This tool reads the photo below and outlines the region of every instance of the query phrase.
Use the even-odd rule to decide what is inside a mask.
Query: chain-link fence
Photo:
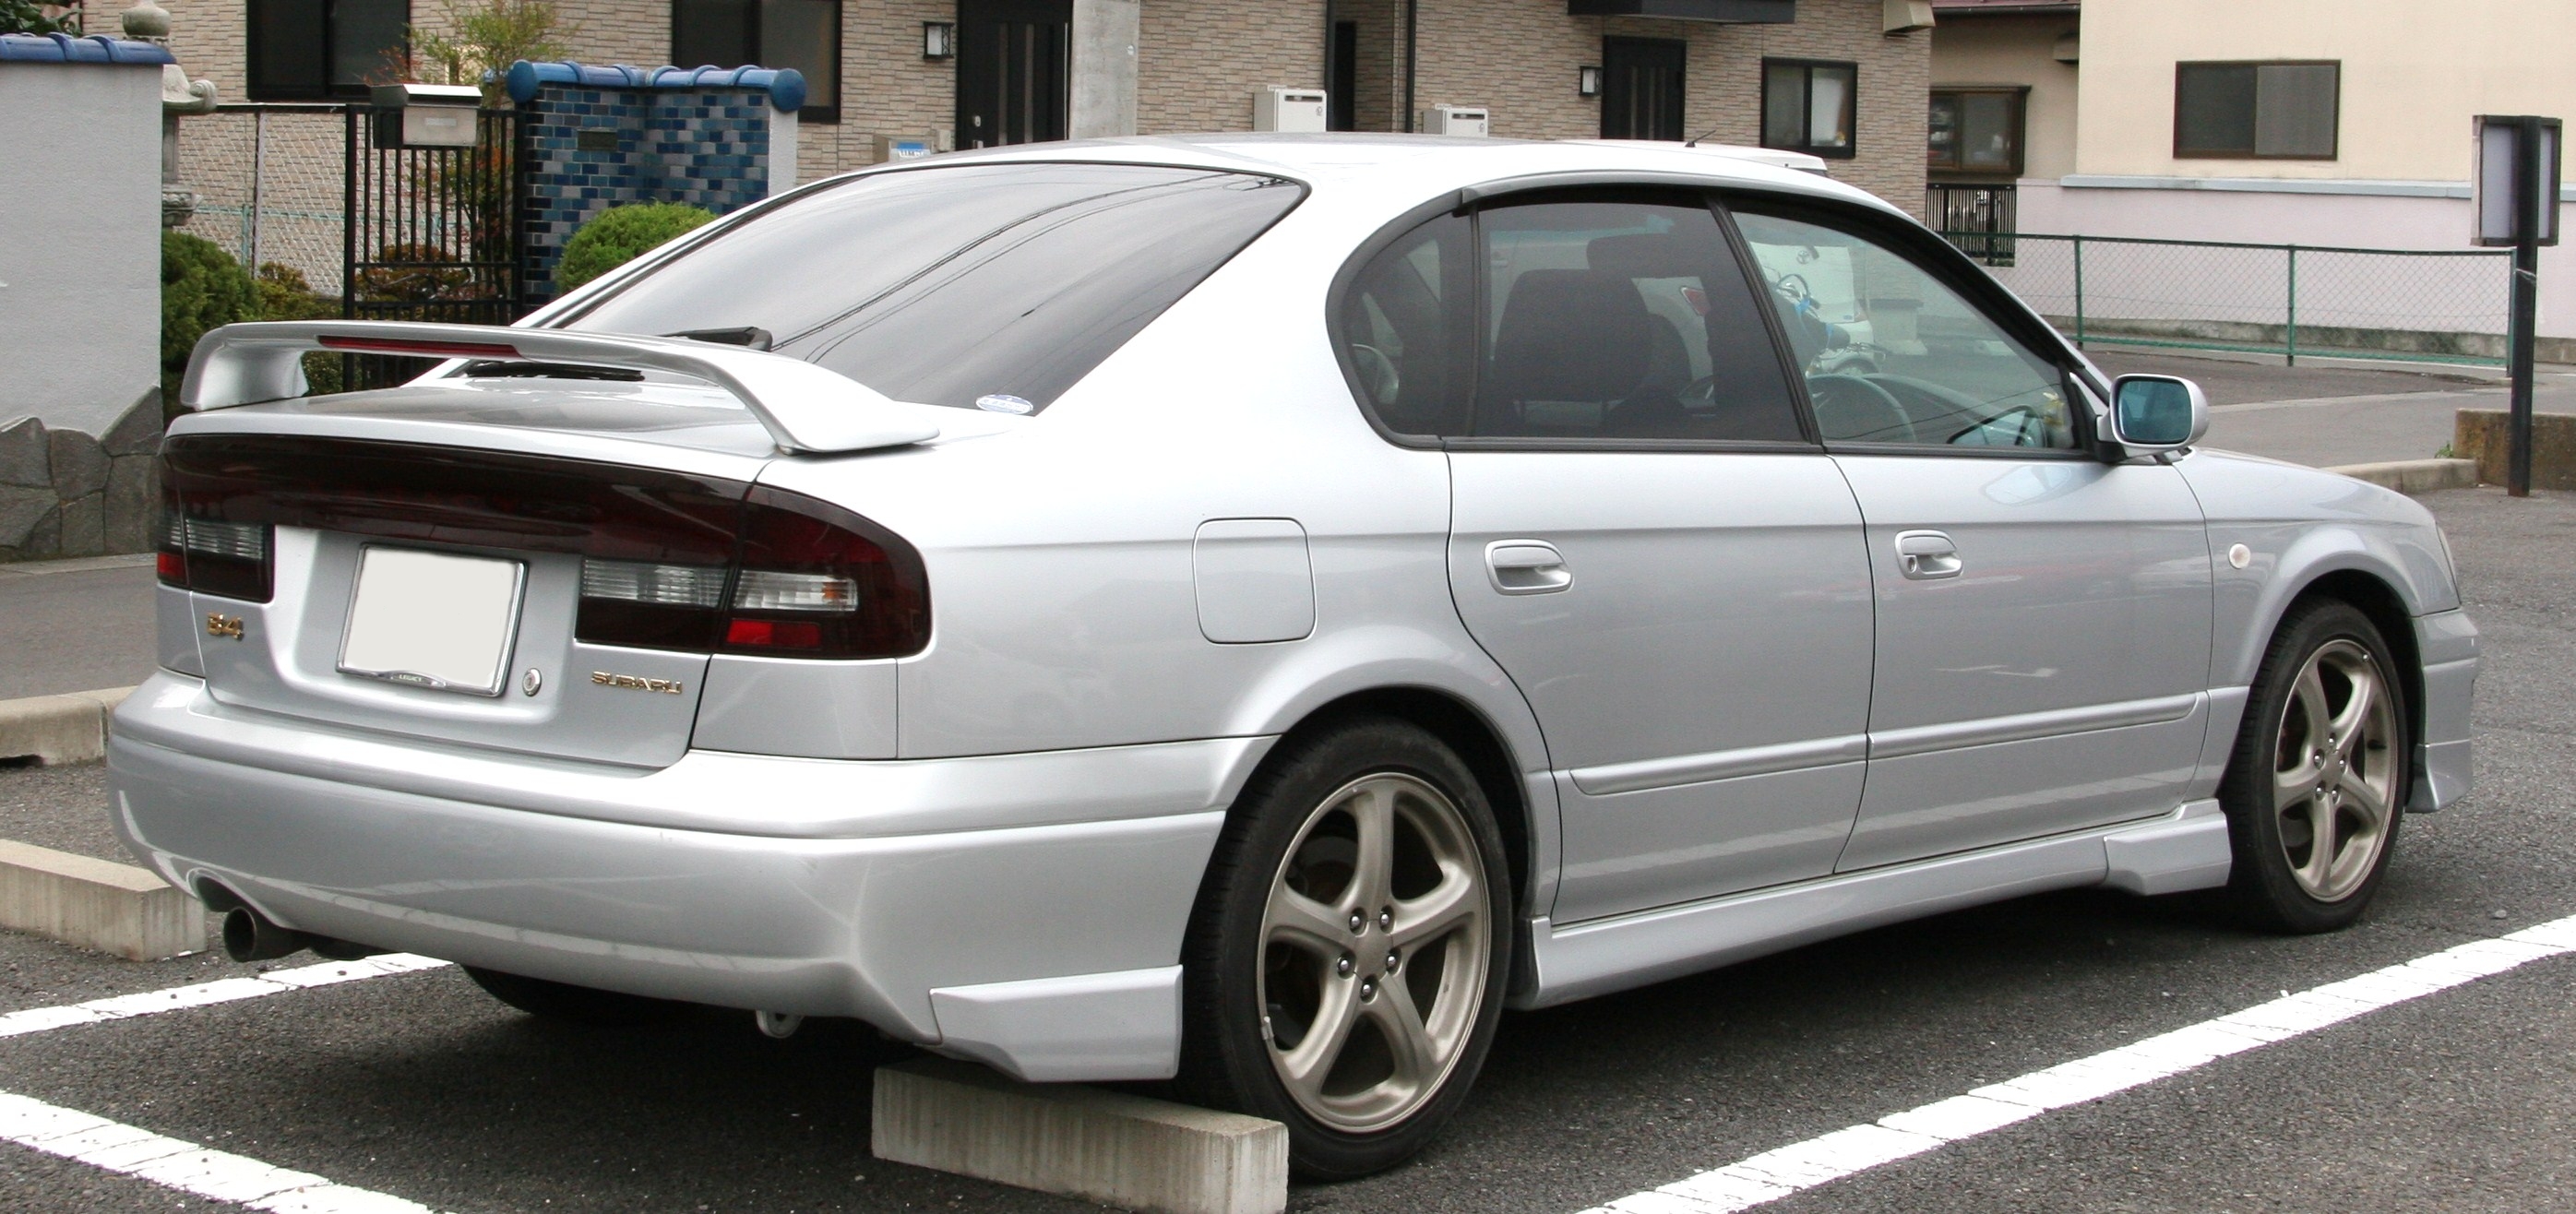
[[[330,299],[336,316],[346,253],[347,118],[339,105],[227,104],[208,114],[181,119],[181,185],[197,194],[196,210],[182,230],[206,238],[228,251],[248,270],[273,264],[321,298]]]
[[[2077,341],[2270,353],[2492,364],[2503,360],[2509,301],[2509,254],[2501,250],[2393,250],[1960,231],[1944,235]]]

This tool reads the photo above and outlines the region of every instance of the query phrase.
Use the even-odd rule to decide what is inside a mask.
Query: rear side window
[[[1042,409],[1297,204],[1303,187],[1278,178],[1163,166],[1035,163],[961,166],[875,174],[823,189],[763,213],[627,285],[569,320],[572,329],[655,335],[755,327],[770,335],[771,349],[829,367],[895,400],[1017,413]]]
[[[1749,278],[1711,210],[1695,195],[1654,191],[1562,191],[1509,199],[1469,216],[1435,217],[1372,255],[1351,277],[1339,299],[1337,335],[1355,391],[1388,431],[1424,437],[1627,442],[1665,440],[1803,441],[1795,402]]]

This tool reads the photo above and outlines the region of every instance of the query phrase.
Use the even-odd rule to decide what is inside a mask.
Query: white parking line
[[[0,1015],[0,1038],[260,997],[352,981],[444,967],[450,962],[398,952],[353,961],[319,963],[257,975],[93,1000],[77,1004],[32,1008]]]
[[[316,1175],[293,1171],[10,1093],[0,1092],[0,1138],[49,1154],[204,1197],[280,1214],[426,1214],[427,1207],[390,1195],[338,1184]]]
[[[2477,941],[2296,994],[2100,1053],[1758,1155],[1675,1183],[1613,1200],[1584,1214],[1723,1214],[1761,1205],[1880,1165],[1911,1157],[2061,1108],[2097,1099],[2205,1065],[2214,1060],[2302,1035],[2353,1017],[2508,971],[2537,960],[2576,951],[2576,915],[2495,939]]]

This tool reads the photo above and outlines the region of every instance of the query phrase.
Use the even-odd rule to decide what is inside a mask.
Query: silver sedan
[[[2328,931],[2364,913],[2405,812],[2439,809],[2467,790],[2476,640],[2431,516],[2404,497],[2328,473],[2197,448],[2207,405],[2184,380],[2104,375],[1926,229],[1861,192],[1737,149],[1397,138],[1223,137],[1042,146],[913,162],[826,180],[712,224],[508,329],[329,321],[227,327],[200,345],[162,459],[160,673],[116,713],[110,751],[116,824],[140,856],[220,912],[236,958],[399,949],[457,960],[495,996],[536,1015],[615,1022],[686,1001],[757,1010],[770,1031],[833,1015],[1032,1081],[1177,1079],[1200,1100],[1282,1121],[1305,1176],[1366,1174],[1415,1152],[1463,1102],[1503,1013],[1640,985],[1864,927],[2055,887],[2211,891],[2271,930]],[[308,399],[299,365],[311,350],[444,360],[406,387]]]

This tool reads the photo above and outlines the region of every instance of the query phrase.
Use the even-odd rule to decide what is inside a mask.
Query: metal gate
[[[522,150],[517,145],[519,115],[503,108],[477,111],[478,144],[472,148],[406,147],[400,141],[400,110],[355,104],[346,109],[345,236],[341,312],[349,318],[504,325],[524,314],[519,249]],[[434,364],[431,360],[349,355],[342,360],[343,382],[349,391],[386,386],[418,375]]]

